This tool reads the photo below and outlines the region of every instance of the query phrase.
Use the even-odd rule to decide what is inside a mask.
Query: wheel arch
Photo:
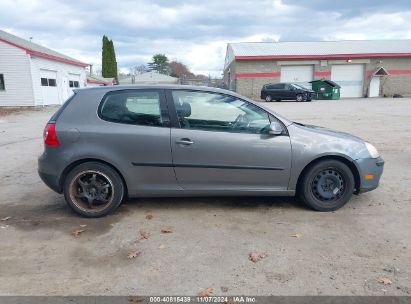
[[[64,182],[68,174],[72,169],[81,164],[89,162],[95,162],[104,164],[110,167],[118,173],[123,183],[124,187],[124,192],[125,196],[128,196],[128,189],[126,181],[123,175],[120,171],[120,170],[110,163],[106,161],[96,158],[83,158],[85,159],[80,159],[73,162],[68,165],[63,171],[60,177],[59,184],[60,189],[64,188],[63,187]]]
[[[324,155],[313,160],[306,165],[300,173],[298,179],[297,178],[296,191],[298,192],[300,188],[303,177],[308,170],[314,165],[319,162],[325,160],[337,160],[343,163],[348,166],[348,167],[351,171],[353,173],[355,185],[355,192],[353,193],[357,194],[360,188],[361,180],[359,171],[357,167],[353,162],[353,161],[349,159],[339,155]]]

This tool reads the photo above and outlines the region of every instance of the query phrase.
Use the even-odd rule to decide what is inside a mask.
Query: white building
[[[52,50],[10,34],[0,30],[0,106],[33,106],[55,104],[61,104],[71,95],[74,88],[86,86],[86,70],[87,64]]]
[[[116,82],[115,78],[105,78],[100,76],[94,75],[87,75],[87,87],[103,86],[114,85],[116,84]]]
[[[145,84],[177,84],[179,80],[178,78],[162,74],[159,73],[154,71],[149,71],[151,72],[146,72],[141,74],[126,76],[119,79],[119,84],[122,85]]]

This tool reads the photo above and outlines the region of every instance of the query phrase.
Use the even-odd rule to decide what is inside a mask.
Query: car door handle
[[[176,144],[185,145],[185,146],[190,145],[192,145],[194,142],[187,138],[181,138],[181,139],[176,141]]]

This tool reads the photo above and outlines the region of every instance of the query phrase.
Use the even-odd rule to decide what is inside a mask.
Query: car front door
[[[290,141],[284,126],[284,134],[279,136],[269,135],[267,131],[271,119],[268,113],[255,105],[230,95],[226,95],[212,92],[183,90],[173,90],[167,92],[168,109],[173,108],[172,114],[171,143],[174,168],[178,182],[186,190],[219,190],[223,191],[240,190],[287,190],[291,164],[291,148]]]
[[[284,93],[285,99],[290,100],[294,100],[295,98],[295,94],[294,87],[289,84],[285,84],[284,91]]]

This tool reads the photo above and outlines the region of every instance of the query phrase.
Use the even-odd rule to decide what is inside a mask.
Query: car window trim
[[[256,104],[234,95],[223,93],[204,90],[187,89],[183,88],[179,88],[177,89],[165,89],[165,93],[166,101],[168,107],[170,119],[170,124],[171,128],[183,129],[180,124],[175,106],[174,101],[172,94],[173,91],[178,91],[197,92],[204,93],[217,94],[236,98],[246,103],[251,104],[255,106],[266,113],[268,117],[269,123],[273,122],[273,118],[282,125],[285,133],[278,136],[289,136],[288,130],[284,123],[280,119],[276,117],[265,109]],[[229,133],[231,134],[235,132],[219,131],[206,130],[194,129],[184,129],[186,130],[190,130],[210,132]],[[238,132],[240,134],[248,134],[263,135],[258,133]]]
[[[170,113],[166,102],[165,93],[165,89],[142,88],[138,88],[134,89],[129,89],[111,90],[105,93],[101,99],[97,108],[97,115],[100,120],[107,122],[125,125],[130,125],[144,127],[170,128]],[[109,120],[101,116],[101,110],[104,101],[107,95],[118,93],[123,93],[126,92],[157,92],[159,95],[160,110],[160,114],[162,121],[162,125],[156,126],[147,125],[143,125],[132,123],[128,123]]]

